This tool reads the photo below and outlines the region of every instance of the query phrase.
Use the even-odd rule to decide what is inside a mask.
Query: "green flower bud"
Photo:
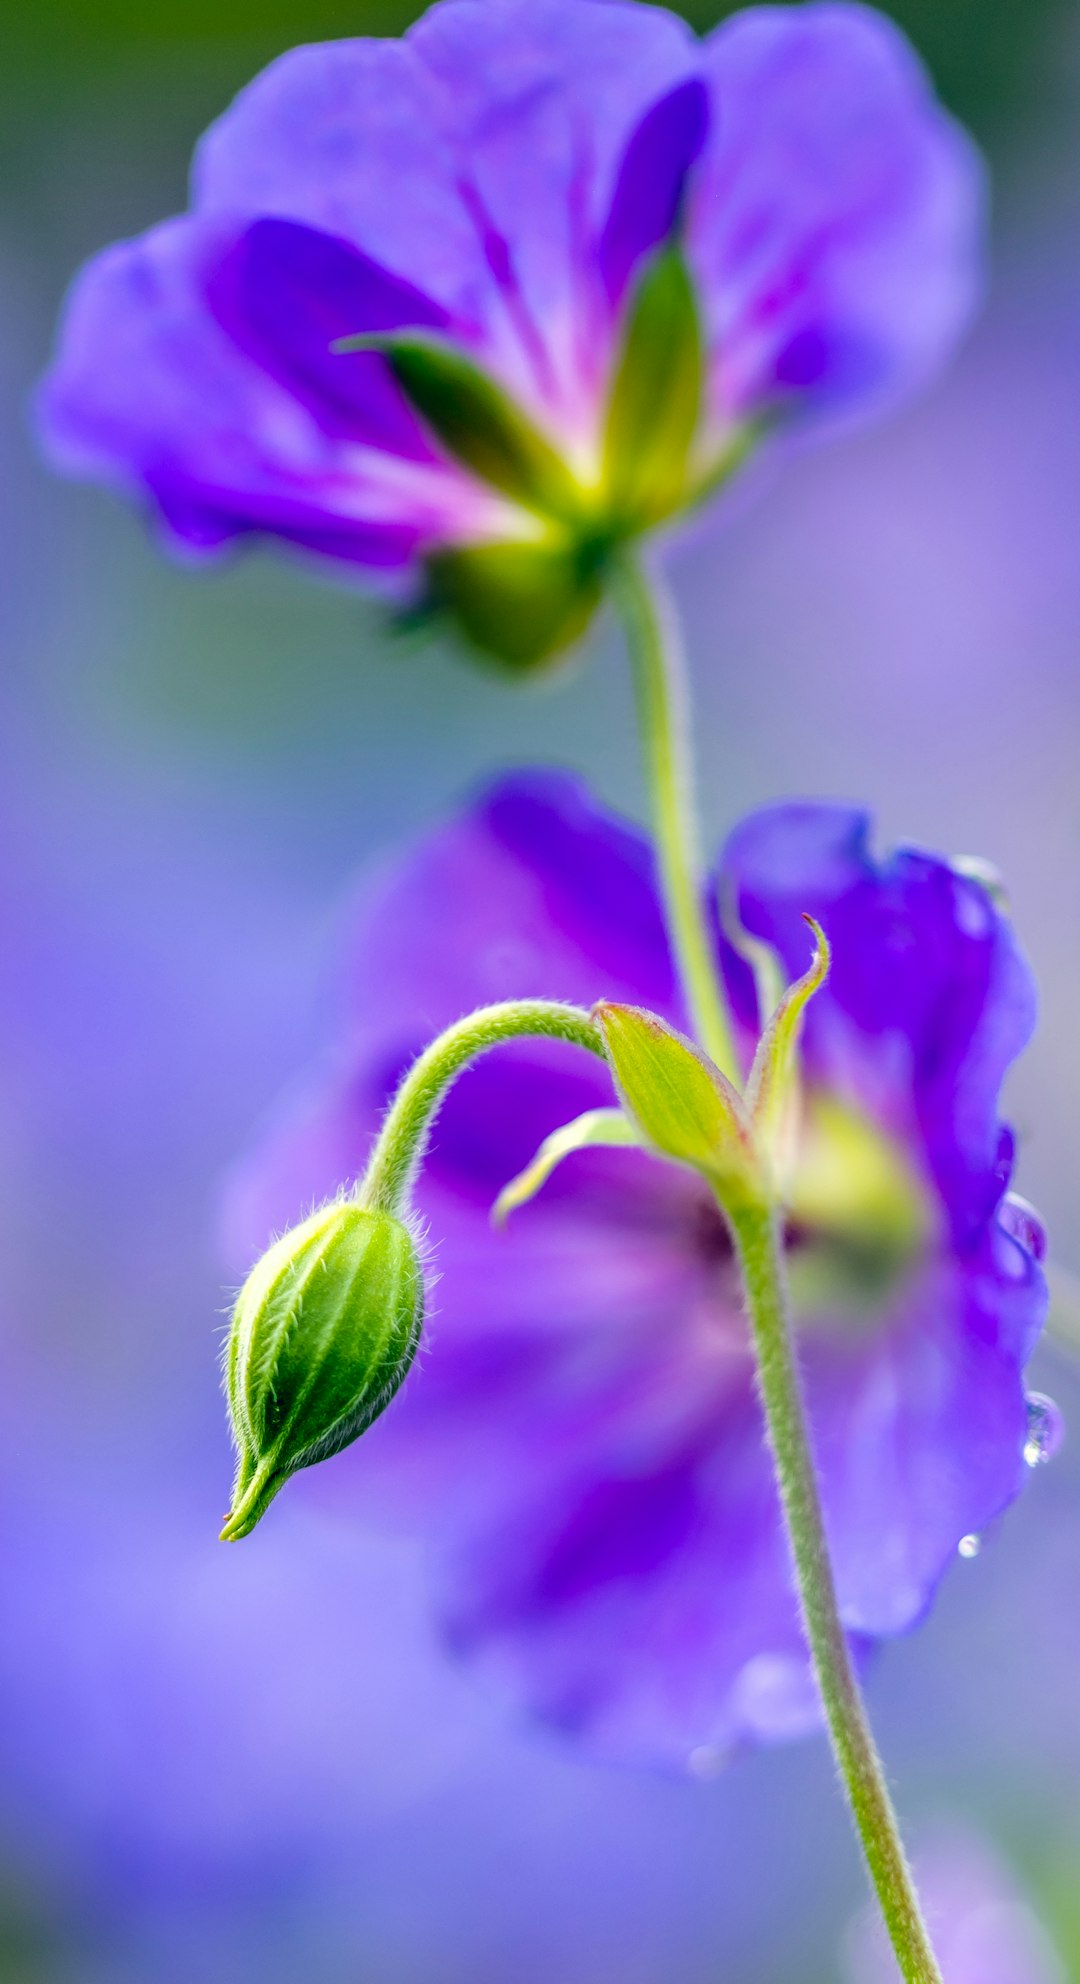
[[[238,1463],[231,1510],[221,1534],[228,1541],[248,1534],[291,1473],[338,1452],[358,1437],[386,1407],[408,1372],[418,1344],[424,1307],[423,1277],[415,1241],[406,1225],[390,1213],[341,1199],[311,1216],[272,1245],[250,1274],[235,1304],[226,1354],[226,1390]]]

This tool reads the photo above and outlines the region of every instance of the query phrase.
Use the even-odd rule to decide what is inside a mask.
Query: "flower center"
[[[785,1250],[795,1316],[802,1327],[846,1322],[854,1326],[872,1325],[932,1236],[936,1223],[930,1191],[901,1146],[854,1106],[821,1089],[808,1095],[785,1228]],[[711,1201],[702,1199],[695,1208],[693,1242],[698,1259],[728,1276],[734,1268],[733,1253],[723,1215]]]

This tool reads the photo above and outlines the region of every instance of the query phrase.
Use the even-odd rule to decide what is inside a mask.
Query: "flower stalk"
[[[882,1915],[906,1984],[944,1984],[927,1930],[841,1620],[791,1328],[783,1264],[783,1240],[775,1194],[724,1190],[717,1191],[739,1257],[766,1428],[794,1571],[801,1616],[835,1757]],[[728,1012],[706,914],[689,725],[689,694],[685,667],[670,602],[633,552],[625,550],[614,565],[610,586],[628,635],[670,943],[698,1041],[724,1076],[738,1079]],[[827,946],[819,931],[819,966],[801,986],[791,1017],[789,1059],[802,1007],[827,969]]]
[[[788,1312],[781,1236],[776,1212],[764,1206],[746,1205],[727,1211],[741,1268],[756,1360],[759,1387],[794,1570],[803,1623],[822,1700],[833,1751],[888,1933],[906,1984],[944,1984],[932,1947],[840,1617]]]
[[[505,1042],[529,1036],[566,1042],[604,1058],[604,1044],[598,1028],[584,1009],[554,1001],[523,1000],[502,1002],[481,1008],[449,1027],[421,1053],[405,1077],[390,1106],[356,1196],[367,1207],[401,1216],[408,1210],[409,1194],[440,1106],[457,1077],[479,1055]]]
[[[689,699],[685,664],[674,615],[659,581],[647,575],[637,554],[627,546],[614,561],[609,585],[626,633],[632,664],[640,734],[650,795],[662,894],[672,951],[696,1037],[717,1067],[732,1079],[738,1075],[730,1022],[717,968],[715,948],[706,918],[704,872],[699,846],[695,784],[689,738]]]

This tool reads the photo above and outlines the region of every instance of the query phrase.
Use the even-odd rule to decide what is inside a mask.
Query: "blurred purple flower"
[[[100,255],[79,278],[67,311],[59,356],[39,404],[51,454],[64,467],[149,496],[175,543],[201,553],[246,533],[266,533],[357,566],[407,569],[439,547],[535,536],[537,521],[450,460],[406,401],[379,353],[332,354],[341,335],[411,328],[443,335],[487,369],[528,411],[587,485],[597,472],[604,403],[628,292],[645,257],[681,226],[704,317],[709,367],[700,457],[704,468],[755,415],[788,411],[806,426],[861,416],[910,392],[940,364],[968,317],[978,280],[981,171],[969,141],[933,102],[924,73],[897,29],[867,8],[843,4],[746,10],[700,42],[676,15],[614,0],[444,0],[400,40],[347,40],[290,51],[247,88],[199,146],[189,213]]]
[[[487,1058],[456,1089],[441,1119],[419,1193],[444,1273],[428,1357],[345,1473],[377,1485],[381,1515],[410,1502],[439,1541],[447,1634],[549,1718],[609,1750],[629,1749],[706,1768],[742,1739],[779,1737],[811,1726],[818,1714],[796,1615],[729,1246],[719,1214],[698,1180],[639,1153],[578,1153],[500,1236],[489,1230],[491,1201],[556,1125],[611,1098],[604,1076],[563,1048],[518,1047]],[[1022,1373],[1043,1318],[1042,1233],[1029,1210],[1006,1195],[1013,1141],[997,1120],[997,1089],[1033,1024],[1033,986],[1007,921],[982,883],[917,850],[874,859],[863,813],[812,804],[771,809],[747,819],[729,840],[719,876],[747,931],[773,945],[791,976],[806,963],[805,909],[825,925],[835,965],[806,1022],[808,1099],[789,1250],[803,1361],[844,1620],[862,1650],[917,1623],[961,1540],[987,1523],[1017,1494],[1025,1469],[1026,1407]],[[392,872],[359,919],[347,1038],[332,1071],[295,1105],[233,1181],[227,1225],[238,1268],[306,1205],[359,1170],[389,1089],[431,1033],[472,1005],[507,995],[628,999],[685,1024],[672,978],[646,845],[632,830],[595,810],[571,782],[541,777],[507,783]],[[722,957],[745,1052],[758,1026],[752,976],[725,940]]]
[[[949,1984],[1065,1984],[1066,1972],[1045,1931],[1014,1878],[983,1839],[962,1832],[943,1832],[916,1855],[916,1873],[943,1972]],[[845,1975],[851,1984],[898,1984],[900,1973],[887,1944],[879,1918],[868,1911],[851,1936]]]

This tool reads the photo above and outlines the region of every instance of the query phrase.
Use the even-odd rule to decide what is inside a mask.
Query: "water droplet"
[[[1035,1261],[1042,1262],[1046,1255],[1047,1243],[1045,1230],[1039,1217],[1032,1206],[1018,1194],[1009,1192],[1001,1202],[998,1216],[1000,1225]]]
[[[1034,1392],[1027,1396],[1027,1429],[1023,1450],[1024,1461],[1031,1469],[1050,1461],[1060,1449],[1064,1435],[1063,1416],[1055,1402],[1042,1393]]]
[[[725,1767],[725,1752],[717,1746],[709,1745],[700,1745],[691,1750],[687,1760],[687,1767],[691,1776],[700,1781],[708,1781],[718,1776]]]
[[[982,1539],[978,1533],[969,1533],[961,1538],[957,1547],[958,1553],[963,1559],[970,1560],[975,1558],[979,1555],[982,1545]]]
[[[1004,914],[1009,913],[1009,899],[1000,874],[995,865],[979,856],[962,856],[954,859],[951,865],[954,872],[967,880],[975,883],[984,890],[994,907]]]
[[[1016,1136],[1007,1125],[1003,1124],[999,1126],[993,1173],[1004,1192],[1008,1186],[1011,1178],[1016,1156]]]

